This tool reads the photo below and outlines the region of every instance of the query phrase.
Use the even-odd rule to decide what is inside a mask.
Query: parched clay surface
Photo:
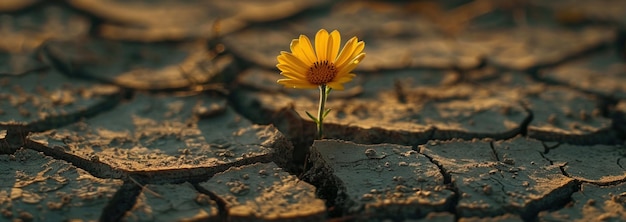
[[[343,95],[329,98],[326,106],[332,110],[325,120],[327,127],[326,134],[327,138],[342,138],[361,143],[379,143],[384,142],[411,145],[422,143],[429,139],[474,138],[490,137],[495,138],[508,138],[520,132],[522,124],[526,121],[529,115],[521,104],[503,97],[486,97],[490,92],[468,85],[446,85],[447,79],[454,78],[452,74],[435,70],[420,72],[408,71],[394,72],[383,75],[362,75],[359,85],[346,90]],[[315,101],[307,96],[280,93],[250,92],[243,91],[236,101],[241,106],[259,106],[251,116],[259,115],[259,119],[274,118],[278,128],[287,129],[290,134],[312,135],[312,132],[300,131],[314,129],[314,123],[304,112],[314,113],[317,106]],[[267,72],[251,71],[247,79],[266,79]],[[249,84],[256,88],[263,88],[262,84],[270,81],[264,81],[251,85],[249,80],[243,80],[242,84]],[[259,114],[259,109],[266,114]],[[284,93],[290,93],[288,88]],[[356,92],[352,95],[346,93]]]
[[[203,188],[211,191],[224,206],[227,216],[226,220],[234,221],[324,221],[326,208],[324,201],[314,196],[316,188],[309,184],[288,173],[274,163],[257,163],[241,167],[234,167],[217,174],[207,181],[199,184]]]
[[[616,138],[610,133],[612,121],[608,118],[601,116],[601,112],[596,99],[589,95],[571,89],[559,87],[546,87],[538,94],[526,96],[529,109],[533,111],[533,120],[528,127],[528,136],[537,139],[545,141],[558,141],[582,144],[595,144],[605,142],[611,142]]]
[[[591,2],[581,2],[574,0],[546,1],[534,0],[531,3],[537,5],[552,9],[556,11],[555,16],[561,22],[567,24],[576,24],[590,21],[601,22],[613,22],[621,24],[622,26],[626,25],[626,20],[623,16],[626,12],[626,3],[619,0],[602,0]]]
[[[0,19],[0,36],[2,36],[2,41],[0,41],[0,78],[4,75],[19,75],[49,69],[51,64],[46,64],[41,58],[40,47],[52,39],[59,40],[66,40],[78,38],[83,38],[87,36],[91,23],[88,18],[66,7],[45,4],[25,9],[24,8],[42,1],[32,0],[19,1],[10,0],[0,2],[0,11],[9,10],[23,10],[23,13],[13,13],[1,14]]]
[[[331,30],[337,29],[344,33],[344,43],[351,36],[357,35],[359,39],[367,42],[368,53],[368,62],[360,64],[357,70],[363,70],[372,71],[380,69],[392,69],[421,67],[436,68],[456,67],[469,68],[479,66],[480,58],[470,51],[463,51],[457,42],[453,39],[443,35],[436,25],[431,22],[422,14],[408,11],[401,13],[397,12],[407,6],[385,2],[351,1],[346,1],[335,5],[325,13],[320,13],[304,18],[290,20],[271,29],[263,27],[245,29],[232,35],[232,37],[224,40],[225,45],[246,59],[264,67],[275,67],[275,58],[281,50],[287,51],[289,46],[281,43],[297,38],[299,34],[304,34],[310,37],[321,27]],[[268,38],[278,40],[268,42]]]
[[[146,90],[171,89],[190,88],[195,85],[205,84],[213,80],[225,69],[232,64],[232,56],[218,56],[215,52],[203,50],[208,46],[203,41],[179,42],[166,42],[158,44],[151,44],[132,42],[118,42],[100,39],[80,39],[68,41],[51,41],[46,45],[45,52],[56,67],[72,75],[98,79],[125,87]],[[129,61],[129,56],[134,61]]]
[[[291,144],[283,138],[281,133],[270,126],[255,126],[235,113],[227,107],[224,98],[195,95],[187,96],[165,96],[138,94],[135,98],[102,115],[55,130],[30,135],[31,144],[35,149],[58,156],[74,156],[91,168],[109,176],[122,177],[121,172],[134,172],[153,181],[165,180],[178,181],[203,175],[208,176],[231,167],[253,162],[268,162],[272,160],[285,163],[292,151]]]
[[[232,32],[241,28],[251,22],[258,22],[284,18],[311,7],[327,3],[329,1],[316,1],[306,0],[288,1],[274,0],[261,2],[246,0],[229,1],[228,3],[217,1],[208,1],[196,0],[179,2],[163,1],[135,1],[131,2],[110,0],[101,1],[87,0],[70,0],[69,3],[73,6],[111,21],[100,26],[102,36],[112,39],[143,41],[154,41],[177,40],[188,38],[206,38],[215,37]]]
[[[567,144],[562,144],[554,148],[550,149],[548,153],[544,154],[545,157],[554,163],[562,166],[565,173],[569,176],[580,181],[603,185],[622,183],[626,180],[626,151],[622,145],[603,145],[583,146]]]
[[[199,192],[189,182],[179,184],[147,185],[142,187],[142,191],[137,198],[135,205],[126,213],[122,219],[124,221],[211,221],[218,220],[218,207],[216,202],[207,195]]]
[[[30,131],[42,131],[72,123],[83,117],[87,117],[111,108],[120,100],[121,91],[117,86],[69,78],[54,70],[40,72],[21,75],[0,77],[0,129],[7,129],[9,134],[18,134],[25,135]]]
[[[626,84],[621,84],[626,82],[626,66],[623,55],[619,54],[618,50],[612,50],[596,54],[567,63],[557,67],[544,70],[541,73],[541,77],[551,81],[569,85],[576,88],[606,96],[622,99],[626,99]],[[626,50],[625,46],[623,50]]]
[[[122,184],[122,180],[96,178],[84,170],[78,168],[67,162],[54,159],[32,150],[22,149],[11,155],[0,155],[0,168],[2,172],[0,176],[0,220],[15,221],[68,221],[75,220],[96,221],[101,218],[102,209],[106,207],[112,197]]]
[[[451,16],[434,18],[440,8],[430,8],[417,5],[376,2],[346,1],[336,5],[327,13],[310,16],[305,19],[294,19],[271,29],[264,27],[249,28],[233,34],[231,39],[225,39],[225,44],[246,59],[264,67],[275,67],[277,52],[288,50],[287,46],[279,42],[287,42],[301,34],[312,36],[320,26],[330,30],[337,29],[350,36],[356,35],[367,43],[368,59],[356,69],[364,72],[385,69],[418,68],[447,68],[452,67],[470,69],[479,66],[484,61],[496,66],[510,69],[521,70],[555,64],[577,55],[610,43],[616,35],[611,28],[586,28],[574,31],[552,27],[511,27],[488,30],[458,30],[451,36],[443,23]],[[464,21],[469,15],[460,15]],[[268,37],[277,41],[265,41]]]
[[[70,0],[64,1],[0,0],[0,221],[430,221],[624,221],[624,201],[626,133],[626,103],[625,90],[626,39],[623,0],[493,1],[444,0],[440,1],[214,0]],[[325,121],[324,139],[316,140],[316,126],[305,113],[317,114],[319,91],[288,89],[275,82],[282,77],[275,64],[280,51],[290,51],[290,42],[304,33],[315,43],[314,34],[321,28],[341,31],[341,45],[354,36],[365,42],[365,58],[354,71],[356,77],[341,90],[333,89],[325,106],[331,110]]]
[[[573,194],[571,202],[567,207],[554,211],[541,212],[538,218],[542,221],[622,221],[626,220],[626,186],[623,184],[615,186],[599,186],[585,183],[581,185],[581,191]]]
[[[449,204],[453,196],[453,192],[447,189],[444,183],[444,177],[437,166],[426,157],[416,152],[409,147],[390,144],[370,145],[355,144],[350,142],[331,140],[316,140],[311,148],[311,161],[314,165],[307,177],[313,177],[312,181],[322,184],[322,189],[332,190],[337,188],[336,204],[342,205],[345,210],[361,219],[386,218],[408,218],[425,216],[427,212],[438,211],[443,211],[451,207]]]
[[[525,70],[534,67],[539,67],[558,63],[568,58],[609,43],[614,39],[615,35],[613,29],[597,28],[588,28],[574,31],[540,26],[541,27],[521,27],[509,29],[498,30],[494,30],[490,32],[479,32],[471,31],[460,35],[459,40],[463,49],[471,51],[479,55],[486,57],[488,63],[493,63],[493,65],[510,69],[521,70]]]
[[[4,38],[0,43],[0,50],[15,53],[21,53],[32,52],[50,39],[65,40],[85,37],[88,33],[91,23],[88,18],[68,8],[57,5],[42,5],[42,6],[31,8],[20,13],[4,14],[0,17],[0,25],[1,23],[0,34]],[[20,1],[26,4],[33,2],[32,0]],[[0,9],[3,4],[10,4],[9,2],[3,1],[0,5]]]
[[[466,141],[432,142],[420,147],[420,152],[429,157],[437,164],[442,167],[445,174],[449,176],[460,197],[455,211],[464,217],[475,217],[496,216],[508,213],[520,215],[524,219],[532,218],[541,210],[549,209],[554,204],[567,200],[576,189],[575,181],[561,173],[558,165],[553,165],[540,154],[543,149],[541,142],[518,137],[512,140],[493,143],[486,141]]]
[[[533,79],[532,74],[514,71],[502,72],[486,69],[466,73],[467,78],[453,88],[457,89],[465,87],[467,91],[471,91],[472,96],[482,99],[486,97],[491,98],[495,97],[511,101],[516,101],[531,113],[532,117],[529,121],[523,123],[526,135],[532,138],[544,141],[555,141],[576,144],[613,144],[621,142],[614,127],[615,123],[610,116],[603,114],[601,100],[601,96],[583,92],[567,87],[548,84]],[[437,90],[438,95],[446,91]]]

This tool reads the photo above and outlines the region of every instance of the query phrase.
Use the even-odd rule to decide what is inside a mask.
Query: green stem
[[[320,92],[320,97],[318,113],[317,132],[317,139],[322,139],[323,137],[323,122],[325,109],[325,105],[329,90],[328,92],[325,85],[321,85],[319,86]]]

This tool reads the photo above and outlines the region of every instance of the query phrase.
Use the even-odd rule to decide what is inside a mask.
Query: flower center
[[[331,62],[326,60],[322,61],[318,61],[313,64],[307,71],[306,76],[307,81],[313,84],[320,85],[325,84],[332,81],[337,74],[337,70],[335,65]]]

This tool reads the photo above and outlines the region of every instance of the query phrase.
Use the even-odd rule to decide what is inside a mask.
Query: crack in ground
[[[494,141],[490,141],[489,143],[492,153],[492,155],[497,162],[501,162],[500,157],[499,159],[498,153],[497,153],[494,145]]]
[[[528,115],[520,124],[520,134],[523,136],[527,136],[528,132],[528,128],[530,124],[534,119],[534,114],[532,110],[528,107],[528,104],[523,103],[525,102],[520,101],[519,104],[528,114]]]
[[[197,183],[192,183],[193,186],[198,192],[208,196],[214,201],[215,201],[218,208],[218,215],[219,221],[228,221],[228,212],[226,206],[226,202],[222,199],[216,194],[205,188],[201,186]],[[209,179],[211,178],[207,178],[207,180]]]
[[[557,210],[566,207],[572,200],[572,195],[580,189],[580,182],[574,179],[571,183],[574,185],[567,185],[563,187],[557,188],[550,192],[545,196],[541,198],[536,199],[532,199],[526,203],[526,206],[509,212],[511,213],[516,213],[525,221],[537,221],[539,213],[543,211],[550,210]],[[504,194],[508,193],[505,190],[505,185],[499,180],[491,178],[493,179],[490,181],[494,181],[499,184],[500,184],[502,193]],[[572,178],[567,175],[564,175],[570,178]],[[566,173],[563,170],[562,173]],[[502,203],[506,203],[504,200]],[[549,160],[552,165],[553,163]]]
[[[561,209],[567,207],[568,203],[572,202],[572,195],[580,190],[580,183],[574,179],[572,189],[565,189],[569,187],[564,187],[556,189],[545,196],[539,199],[534,200],[530,201],[520,214],[523,220],[528,221],[536,221],[540,212],[557,208],[557,209]],[[546,201],[551,200],[553,201]]]
[[[568,163],[566,161],[563,165],[559,166],[559,170],[561,171],[562,175],[566,176],[566,177],[574,179],[575,182],[579,184],[582,183],[586,183],[593,184],[599,186],[611,186],[618,185],[624,183],[626,183],[626,178],[619,179],[619,180],[604,182],[600,182],[592,181],[581,179],[573,178],[565,169]],[[550,165],[555,165],[553,161],[545,156],[543,152],[538,152],[545,160],[549,161]],[[616,164],[621,167],[620,168],[624,169],[624,167],[619,163],[621,159],[619,157]]]
[[[460,199],[460,192],[456,184],[452,182],[451,175],[452,174],[448,173],[442,165],[432,157],[426,154],[422,150],[423,146],[420,145],[418,152],[426,157],[432,163],[439,168],[439,170],[442,175],[444,180],[442,184],[448,186],[445,188],[452,191],[453,193],[449,200],[448,206],[446,207],[448,212],[455,215],[455,221],[458,221],[460,218],[457,212],[456,205],[457,207]]]
[[[579,179],[572,177],[565,169],[568,163],[564,161],[564,164],[560,166],[559,165],[559,169],[564,176],[574,179],[576,183],[580,184],[581,183],[586,183],[593,184],[599,186],[611,186],[618,185],[624,183],[626,183],[626,178],[619,179],[619,180],[604,182],[588,181],[590,180]],[[544,154],[548,154],[550,150],[558,148],[561,144],[562,143],[559,143],[551,147],[550,147],[543,142],[542,143],[543,147],[544,145],[544,152],[538,152],[545,160],[549,161],[550,165],[555,165],[553,161],[545,156]],[[626,169],[621,163],[622,158],[618,158],[616,162],[616,165],[623,169]]]
[[[135,204],[139,195],[146,185],[151,184],[177,184],[187,182],[191,183],[200,192],[207,195],[217,202],[220,214],[220,218],[225,218],[224,213],[224,203],[211,192],[201,188],[198,183],[207,180],[217,173],[223,172],[232,167],[249,165],[255,163],[269,163],[272,159],[270,154],[251,158],[247,158],[227,164],[211,167],[205,167],[190,169],[181,169],[157,171],[138,171],[132,172],[115,169],[104,163],[90,161],[74,155],[69,154],[57,149],[50,149],[38,143],[29,141],[27,148],[41,152],[53,158],[65,161],[75,166],[88,172],[95,177],[109,179],[122,179],[124,183],[105,207],[100,218],[101,221],[119,221]],[[220,221],[226,221],[225,219]]]
[[[550,146],[549,145],[544,142],[546,141],[541,141],[541,143],[544,148],[543,154],[548,154],[550,150],[552,150],[558,148],[561,144],[560,142],[555,144],[556,145]],[[546,158],[546,157],[542,155],[543,158],[550,161],[550,160]],[[551,163],[552,165],[552,162]]]
[[[90,161],[74,155],[66,153],[62,150],[48,148],[36,142],[28,141],[27,148],[40,152],[55,159],[62,160],[88,172],[95,177],[107,179],[122,179],[124,183],[107,204],[103,210],[100,221],[119,221],[135,204],[139,195],[146,185],[151,184],[177,184],[187,182],[191,183],[198,191],[209,196],[217,203],[220,214],[220,218],[226,218],[224,214],[224,203],[214,194],[207,190],[200,187],[198,183],[207,180],[217,173],[223,172],[232,167],[243,166],[258,163],[267,163],[272,161],[271,154],[251,158],[247,158],[227,164],[211,167],[205,167],[190,169],[180,169],[157,171],[138,171],[132,172],[116,169],[104,163]]]
[[[116,107],[121,102],[122,98],[128,91],[121,88],[120,89],[119,93],[114,94],[101,97],[101,101],[91,105],[83,109],[79,109],[71,113],[52,116],[46,118],[30,121],[25,124],[15,123],[0,126],[3,130],[7,130],[7,134],[5,138],[9,146],[9,152],[15,152],[19,147],[24,146],[27,142],[27,136],[31,133],[42,132],[70,125],[78,122],[82,119],[92,117],[104,112],[106,112]]]
[[[566,162],[565,164],[559,167],[561,174],[573,180],[574,185],[575,189],[567,189],[563,188],[554,190],[559,192],[554,192],[548,193],[548,196],[541,198],[541,199],[529,202],[527,206],[523,210],[520,215],[525,221],[534,221],[538,220],[538,214],[543,211],[550,210],[556,210],[564,208],[572,201],[572,196],[575,192],[580,191],[581,182],[577,179],[573,178],[566,172],[564,168],[567,164]],[[550,165],[555,165],[553,161],[545,156],[544,154],[547,154],[550,148],[542,142],[544,148],[544,152],[538,152],[539,155],[544,159],[549,162]],[[548,199],[554,199],[554,201],[547,203],[541,203]],[[559,144],[552,147],[555,148],[559,146]],[[563,193],[566,192],[567,194]],[[564,198],[557,198],[562,197]]]
[[[155,171],[130,171],[114,168],[107,164],[99,161],[88,160],[76,155],[65,152],[62,147],[55,147],[49,148],[39,143],[28,140],[24,147],[43,153],[55,159],[62,160],[88,172],[93,176],[104,179],[119,179],[128,180],[130,176],[142,184],[161,184],[190,182],[191,183],[200,182],[209,178],[218,173],[223,172],[232,167],[244,166],[256,163],[267,163],[272,162],[272,158],[273,154],[269,154],[253,157],[244,158],[239,160],[228,163],[215,166],[199,167],[191,169],[170,169]]]
[[[42,153],[55,159],[62,160],[67,162],[77,167],[86,171],[92,175],[99,178],[106,179],[124,179],[126,176],[125,172],[118,169],[115,169],[108,165],[104,163],[97,161],[97,162],[85,159],[75,155],[65,152],[62,147],[55,147],[49,148],[39,143],[35,142],[29,139],[24,146],[25,148],[37,151]]]
[[[500,185],[500,189],[503,194],[506,194],[507,193],[505,189],[505,185],[499,180],[495,178],[491,178],[490,176],[490,181],[493,181]],[[506,200],[504,196],[503,196],[501,200],[501,203],[506,203]],[[505,178],[504,177],[501,172],[500,174],[501,178]]]
[[[587,48],[578,52],[574,52],[555,61],[550,62],[542,64],[537,64],[520,71],[530,74],[533,80],[541,82],[552,85],[557,85],[570,87],[575,88],[566,84],[541,77],[541,70],[554,67],[560,65],[583,58],[588,57],[592,54],[599,53],[610,48],[611,43],[607,42],[600,42],[592,46],[588,46]],[[583,91],[589,91],[582,89],[577,89]]]
[[[127,212],[136,204],[137,198],[141,192],[142,188],[133,182],[128,180],[126,180],[122,186],[118,190],[113,197],[107,204],[103,210],[101,214],[100,221],[120,221]]]
[[[27,140],[26,139],[27,135],[31,132],[29,131],[26,126],[18,125],[5,125],[2,129],[5,133],[3,140],[2,138],[3,143],[0,147],[0,154],[12,154],[16,152],[20,147],[24,146]]]
[[[550,163],[550,165],[555,165],[553,161],[545,156],[544,154],[548,154],[547,153],[549,150],[545,145],[544,148],[545,149],[547,149],[543,151],[546,153],[539,152],[540,156]],[[577,180],[573,178],[565,171],[564,167],[568,164],[567,163],[566,161],[563,165],[559,166],[558,166],[562,174],[563,175],[569,178],[570,178]]]
[[[616,136],[623,141],[626,141],[626,113],[618,111],[613,111],[608,118],[612,119],[611,128],[617,135]],[[606,114],[609,115],[609,114],[610,113]]]

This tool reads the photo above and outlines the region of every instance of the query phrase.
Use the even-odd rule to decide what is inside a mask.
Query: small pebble
[[[375,156],[377,152],[375,152],[377,151],[371,148],[369,148],[365,150],[365,155],[369,157],[371,157]]]
[[[490,185],[487,185],[483,186],[483,194],[484,192],[487,196],[488,195],[492,194],[493,190],[493,189]]]
[[[392,180],[398,183],[402,183],[406,180],[401,176],[395,176],[391,179],[394,179]]]

